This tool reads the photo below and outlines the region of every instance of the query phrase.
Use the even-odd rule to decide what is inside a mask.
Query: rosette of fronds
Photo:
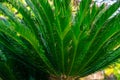
[[[1,3],[0,4],[0,9],[3,13],[6,19],[4,20],[0,20],[0,43],[2,46],[1,51],[2,49],[3,53],[9,56],[14,59],[14,58],[21,61],[20,65],[24,64],[38,70],[43,70],[41,71],[46,72],[52,76],[50,77],[57,77],[61,79],[62,77],[66,79],[68,79],[72,77],[82,77],[90,74],[102,69],[103,68],[107,66],[116,60],[120,57],[120,14],[113,16],[116,10],[120,7],[120,3],[119,0],[115,3],[109,7],[105,7],[105,5],[98,6],[91,0],[81,0],[78,7],[77,8],[75,13],[73,15],[72,5],[73,7],[72,0],[22,0],[25,2],[21,2],[21,0],[7,0],[7,3],[14,8],[17,12],[17,14],[8,7]],[[17,16],[18,13],[21,16]]]

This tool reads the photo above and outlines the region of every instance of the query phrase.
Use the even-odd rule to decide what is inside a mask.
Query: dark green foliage
[[[22,3],[21,0],[7,0],[9,4],[16,9],[18,13],[22,15],[22,19],[18,18],[14,13],[1,3],[0,4],[0,9],[6,17],[6,20],[0,20],[0,39],[1,49],[3,53],[6,57],[7,61],[1,63],[1,75],[4,79],[7,75],[6,80],[33,80],[38,80],[34,78],[36,78],[38,74],[42,74],[38,71],[41,70],[51,75],[59,76],[63,75],[70,76],[77,76],[82,77],[88,75],[101,69],[107,66],[111,63],[118,59],[120,56],[120,14],[115,15],[117,16],[112,16],[115,11],[120,7],[120,3],[119,0],[111,6],[106,8],[104,4],[99,7],[94,3],[93,5],[92,0],[82,0],[77,10],[76,9],[76,14],[73,14],[72,9],[72,5],[71,0],[52,0],[53,5],[49,4],[49,0],[25,0],[26,4]],[[4,70],[3,65],[6,69]]]

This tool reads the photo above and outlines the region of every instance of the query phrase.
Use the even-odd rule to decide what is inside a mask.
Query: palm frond
[[[11,53],[9,54],[17,56],[21,59],[19,60],[24,60],[25,64],[31,66],[31,65],[38,69],[41,69],[46,72],[52,75],[61,76],[61,75],[72,76],[78,76],[82,77],[88,75],[105,67],[116,60],[120,57],[120,45],[120,33],[120,18],[119,20],[120,14],[113,16],[114,12],[120,7],[120,3],[119,0],[115,3],[109,7],[105,7],[105,5],[104,4],[99,7],[94,3],[90,0],[81,0],[81,1],[76,11],[76,14],[73,14],[72,9],[72,0],[51,0],[52,6],[48,0],[24,0],[25,4],[23,3],[19,0],[7,0],[10,5],[16,9],[18,13],[22,15],[22,19],[20,19],[11,11],[5,6],[1,3],[0,4],[0,9],[7,18],[5,21],[1,20],[0,23],[0,44],[1,44]]]

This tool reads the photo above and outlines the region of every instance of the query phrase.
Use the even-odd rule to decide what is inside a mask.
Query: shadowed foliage
[[[19,0],[7,0],[7,3],[14,7],[17,11],[22,17],[20,18],[6,6],[0,3],[0,9],[5,17],[5,20],[0,20],[0,41],[1,47],[0,45],[1,52],[0,71],[1,77],[5,80],[37,80],[36,77],[38,76],[36,73],[41,71],[50,74],[50,75],[59,77],[63,76],[66,80],[70,78],[70,76],[75,77],[83,77],[95,72],[107,66],[116,60],[120,57],[120,14],[112,16],[115,11],[120,7],[120,2],[119,0],[111,6],[107,7],[106,8],[104,4],[98,7],[92,0],[81,0],[81,1],[75,13],[72,12],[72,0],[50,0],[52,1],[44,0],[24,0],[24,3]]]

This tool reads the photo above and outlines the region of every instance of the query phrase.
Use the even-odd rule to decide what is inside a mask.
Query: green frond
[[[115,12],[120,6],[119,0],[111,6],[107,7],[104,4],[100,6],[98,6],[90,0],[81,0],[75,14],[73,14],[72,7],[73,7],[72,0],[24,0],[24,3],[19,0],[7,0],[8,5],[9,4],[16,9],[17,13],[21,15],[23,17],[19,18],[18,18],[14,12],[13,12],[7,7],[1,3],[0,4],[0,9],[3,13],[6,19],[4,20],[0,20],[0,44],[2,45],[1,50],[7,55],[12,55],[11,57],[14,62],[14,57],[18,57],[17,61],[18,60],[23,60],[21,64],[24,64],[36,69],[37,70],[41,70],[50,74],[51,75],[59,76],[63,75],[70,76],[78,76],[82,77],[88,75],[101,69],[107,66],[111,63],[118,59],[120,56],[120,37],[120,18],[120,14],[113,16]],[[11,73],[10,74],[14,76],[10,79],[12,80],[19,79],[16,77],[13,79],[15,74]],[[3,65],[2,62],[0,65]]]

